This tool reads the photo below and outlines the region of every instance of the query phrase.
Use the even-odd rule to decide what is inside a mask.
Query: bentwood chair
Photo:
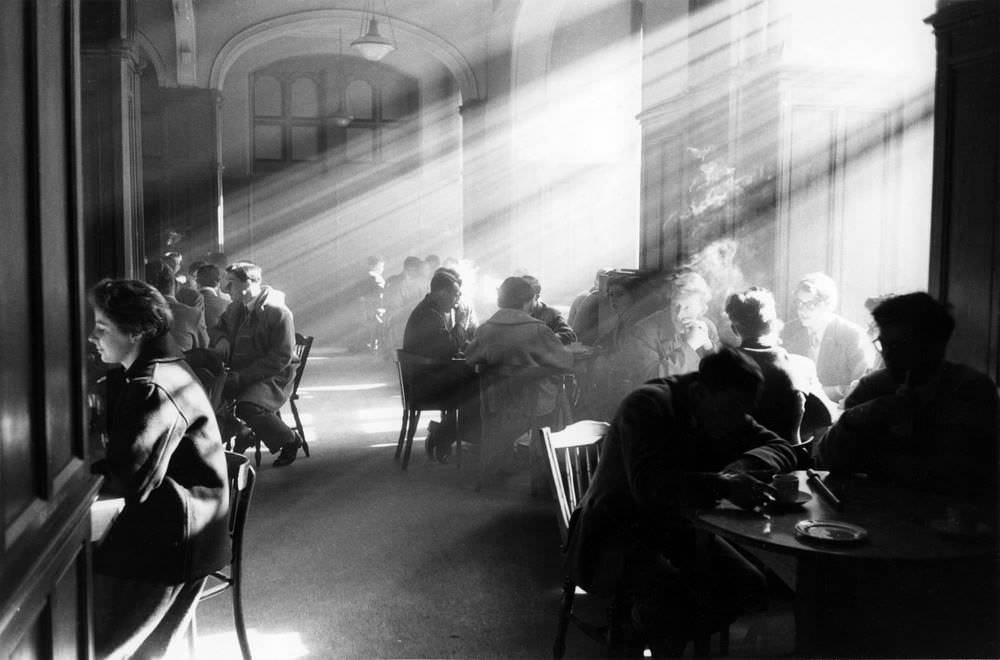
[[[419,425],[421,411],[447,411],[457,415],[457,404],[453,392],[444,391],[454,388],[440,387],[450,382],[457,387],[468,377],[468,369],[463,362],[453,360],[441,361],[407,352],[400,349],[396,351],[395,362],[400,385],[400,393],[403,410],[400,430],[395,455],[397,461],[402,455],[401,470],[407,470],[414,436]],[[461,467],[461,433],[456,433],[456,466]],[[428,387],[428,379],[431,375],[436,387]]]
[[[209,576],[209,583],[200,595],[200,602],[231,589],[232,593],[235,628],[244,660],[250,660],[251,655],[246,632],[242,600],[242,551],[244,531],[256,479],[256,473],[246,456],[226,451],[227,468],[230,490],[229,532],[232,545],[231,561],[228,570],[216,571]]]
[[[204,577],[185,584],[164,617],[133,657],[158,657],[165,652],[165,657],[173,657],[179,652],[180,644],[186,640],[188,648],[188,657],[195,657],[196,621],[196,608],[199,603],[227,590],[232,590],[235,627],[242,655],[245,660],[252,660],[246,632],[242,602],[242,549],[244,530],[255,483],[255,471],[247,457],[241,454],[225,452],[230,491],[229,532],[231,543],[231,558],[229,566]]]
[[[293,385],[293,389],[289,399],[289,406],[291,410],[295,424],[295,428],[298,433],[302,443],[302,450],[306,457],[310,456],[309,448],[296,404],[299,399],[297,392],[307,363],[314,337],[296,333],[296,338],[295,353],[299,361],[295,374]]]

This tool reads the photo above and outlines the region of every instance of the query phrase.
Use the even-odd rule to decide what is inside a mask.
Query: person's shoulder
[[[961,386],[970,389],[992,391],[995,396],[997,392],[997,386],[991,378],[986,374],[967,365],[959,363],[945,362],[945,367],[948,380],[952,381],[957,386]]]
[[[866,336],[865,329],[858,324],[840,315],[834,315],[831,322],[835,329],[837,335],[848,338],[855,339]]]

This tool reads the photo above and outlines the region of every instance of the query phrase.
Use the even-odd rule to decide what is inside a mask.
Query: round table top
[[[764,513],[740,509],[726,501],[714,509],[699,510],[691,517],[696,526],[726,538],[771,550],[793,554],[801,557],[833,555],[878,560],[944,560],[986,556],[996,552],[995,537],[988,532],[978,535],[956,535],[946,533],[949,507],[956,507],[955,502],[940,494],[918,491],[875,482],[859,477],[830,478],[826,483],[844,502],[843,511],[837,511],[808,483],[805,471],[798,471],[799,491],[813,495],[803,506],[777,510],[768,506]],[[867,538],[857,543],[826,543],[800,537],[795,531],[796,524],[805,520],[841,522],[860,527],[867,531]]]

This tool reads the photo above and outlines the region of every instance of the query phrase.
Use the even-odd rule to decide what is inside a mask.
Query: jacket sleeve
[[[231,326],[232,320],[232,305],[241,303],[231,302],[220,316],[215,326],[207,329],[209,337],[209,346],[214,346],[222,339],[229,339],[234,330]]]
[[[170,459],[189,424],[164,388],[145,382],[134,382],[128,384],[110,428],[105,467],[111,491],[124,495],[127,501],[144,502],[151,492],[160,485],[165,477]]]
[[[241,388],[266,379],[280,375],[292,362],[295,345],[295,335],[291,311],[281,307],[273,307],[258,311],[267,315],[265,322],[268,348],[262,355],[255,359],[247,366],[237,372]]]
[[[209,346],[209,337],[206,325],[204,309],[202,309],[199,313],[193,345],[193,348],[204,348]]]
[[[741,457],[729,465],[726,469],[756,470],[764,470],[781,473],[796,469],[797,459],[794,451],[787,441],[768,429],[751,419],[744,440],[745,451]]]
[[[573,356],[559,340],[553,332],[546,326],[539,324],[536,341],[540,349],[536,357],[540,365],[563,370],[571,370],[573,363]]]
[[[550,317],[546,324],[563,344],[571,344],[577,340],[577,336],[575,332],[558,311],[548,307]]]

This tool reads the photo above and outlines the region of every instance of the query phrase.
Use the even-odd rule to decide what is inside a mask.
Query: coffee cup
[[[779,502],[784,503],[796,503],[798,496],[798,485],[799,481],[797,476],[793,474],[778,474],[773,477],[772,484],[777,494],[776,497]]]

